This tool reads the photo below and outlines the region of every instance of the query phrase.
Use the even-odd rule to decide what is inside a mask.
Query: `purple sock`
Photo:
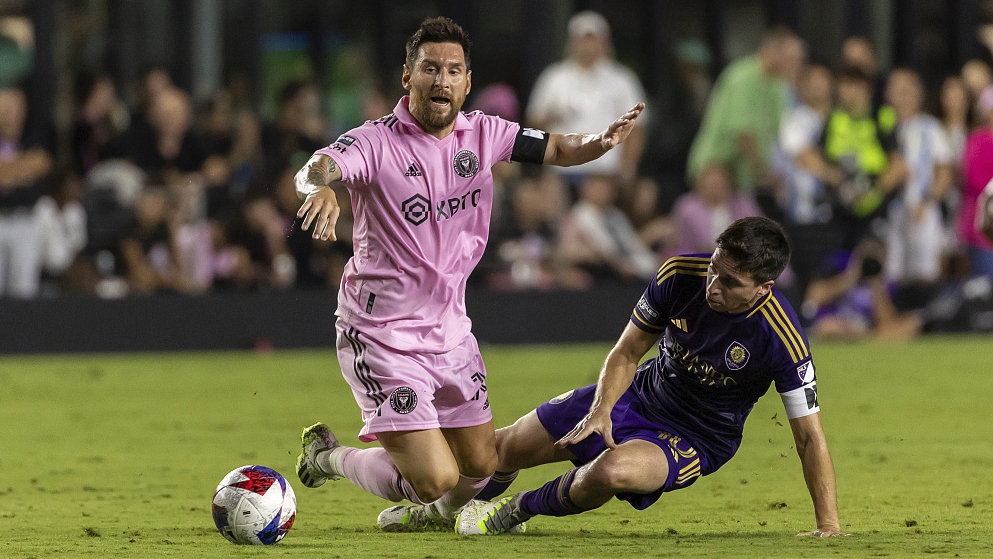
[[[503,472],[497,471],[491,476],[489,481],[485,487],[476,495],[475,499],[489,501],[502,494],[506,491],[518,475],[519,471],[507,472]]]
[[[579,507],[573,503],[568,494],[577,470],[573,469],[558,478],[547,483],[539,489],[526,492],[522,497],[520,503],[521,510],[529,514],[535,515],[564,516],[578,514],[587,510]]]

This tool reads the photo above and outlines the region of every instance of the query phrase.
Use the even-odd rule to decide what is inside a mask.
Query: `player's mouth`
[[[432,107],[440,109],[448,109],[451,105],[451,101],[449,98],[441,96],[431,96],[430,99]]]

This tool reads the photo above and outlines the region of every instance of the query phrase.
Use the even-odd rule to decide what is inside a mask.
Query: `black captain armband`
[[[511,161],[526,163],[542,164],[544,159],[545,151],[550,137],[549,133],[535,129],[522,127],[516,136],[511,156]]]

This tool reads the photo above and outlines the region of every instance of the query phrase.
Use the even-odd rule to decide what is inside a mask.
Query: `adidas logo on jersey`
[[[422,176],[422,173],[416,164],[417,163],[411,163],[406,172],[404,176],[411,177],[418,177]]]

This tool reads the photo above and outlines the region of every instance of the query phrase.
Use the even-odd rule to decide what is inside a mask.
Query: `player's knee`
[[[609,453],[603,456],[594,463],[588,473],[589,480],[604,489],[608,489],[613,493],[644,489],[638,481],[642,476],[634,469],[629,461],[612,459]]]
[[[486,477],[492,475],[497,468],[499,462],[497,451],[493,449],[486,452],[481,452],[474,456],[472,462],[464,466],[461,473],[467,476],[476,477]]]
[[[459,480],[459,471],[455,471],[435,472],[425,475],[413,480],[408,480],[420,500],[424,503],[429,503],[438,500],[456,486]]]

